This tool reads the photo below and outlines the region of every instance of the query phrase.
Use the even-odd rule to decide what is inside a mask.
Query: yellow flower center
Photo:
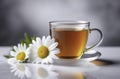
[[[47,47],[45,46],[40,46],[37,53],[40,58],[45,58],[49,55],[49,51]]]
[[[25,52],[19,52],[16,57],[17,60],[21,60],[21,61],[25,59]]]

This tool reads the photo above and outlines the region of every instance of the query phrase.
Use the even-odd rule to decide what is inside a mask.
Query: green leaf
[[[23,44],[25,43],[24,40],[20,40],[20,44],[24,45]]]
[[[24,39],[20,40],[20,44],[26,44],[26,45],[28,48],[30,43],[31,45],[32,41],[32,40],[36,40],[36,37],[38,36],[29,37],[29,36],[26,32],[24,35]]]
[[[24,35],[25,39],[24,42],[25,42],[28,47],[29,45],[30,44],[32,40],[31,39],[26,32]]]
[[[10,59],[8,58],[13,58],[13,56],[9,55],[4,55],[5,58]]]
[[[35,40],[36,40],[36,37],[38,36],[34,36],[30,39]]]

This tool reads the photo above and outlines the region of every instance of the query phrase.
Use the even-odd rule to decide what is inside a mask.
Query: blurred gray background
[[[91,28],[95,28],[94,27],[98,28],[102,30],[104,34],[104,40],[101,45],[102,46],[120,46],[120,4],[120,0],[0,0],[0,46],[13,45],[18,43],[20,39],[22,39],[25,32],[29,34],[31,36],[36,35],[41,36],[50,34],[49,33],[49,26],[48,22],[50,21],[57,20],[83,20],[90,21],[91,23]],[[92,42],[94,42],[96,41],[98,37],[97,37],[96,33],[93,33],[91,38]]]

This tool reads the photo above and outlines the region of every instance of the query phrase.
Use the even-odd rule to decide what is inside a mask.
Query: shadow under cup
[[[82,55],[85,50],[86,52],[86,45],[88,38],[89,30],[90,32],[89,25],[90,23],[86,21],[79,21],[75,22],[71,21],[73,22],[69,21],[71,22],[66,21],[68,22],[64,21],[54,21],[50,22],[50,35],[55,38],[55,41],[58,42],[58,47],[56,47],[60,49],[60,53],[56,55],[60,58],[67,59],[79,59]]]

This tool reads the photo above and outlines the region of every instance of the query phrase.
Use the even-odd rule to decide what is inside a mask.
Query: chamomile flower
[[[58,44],[59,43],[55,42],[55,39],[50,37],[50,36],[45,37],[44,35],[42,38],[42,39],[38,37],[37,36],[36,40],[33,40],[31,46],[30,44],[31,49],[30,56],[30,61],[32,61],[34,63],[39,63],[44,64],[53,63],[53,59],[57,59],[58,57],[54,54],[58,54],[60,52],[58,48],[56,48]]]
[[[12,51],[10,51],[10,54],[13,58],[8,59],[8,63],[11,62],[16,63],[20,62],[24,62],[29,56],[29,48],[26,47],[26,44],[18,44],[18,46],[14,46]]]
[[[14,73],[14,75],[21,79],[25,77],[28,78],[32,77],[31,76],[31,73],[29,67],[28,68],[25,64],[17,63],[15,64],[9,64],[12,66],[10,68],[12,73]]]

